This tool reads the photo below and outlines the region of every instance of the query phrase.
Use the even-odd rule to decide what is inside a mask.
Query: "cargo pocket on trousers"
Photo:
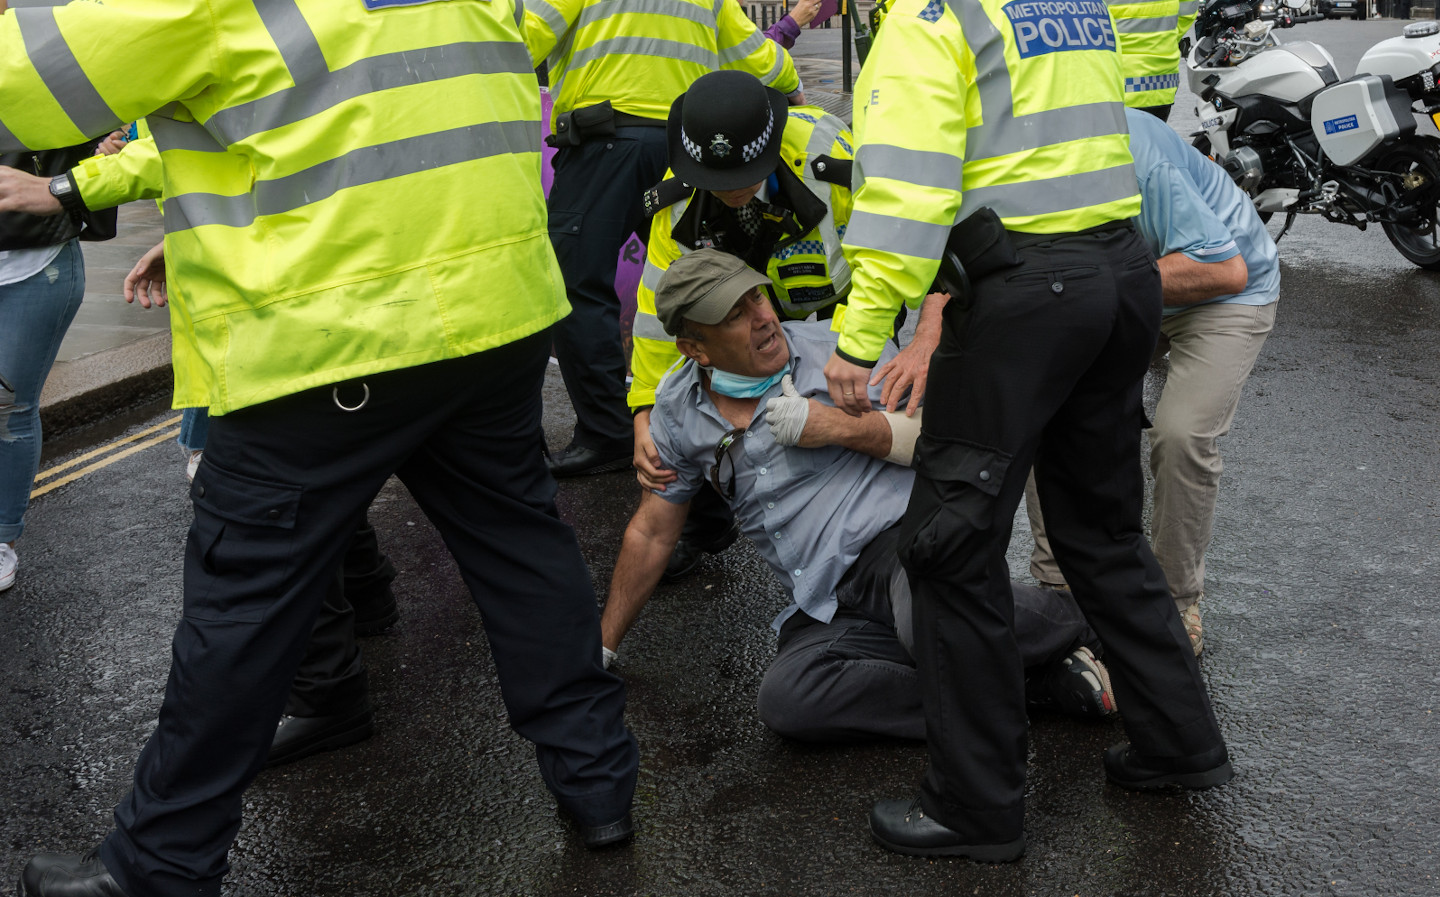
[[[917,473],[910,503],[901,521],[899,555],[907,570],[922,577],[942,571],[948,560],[973,547],[967,544],[975,534],[988,531],[992,524],[994,502],[1004,481],[1012,457],[1007,453],[964,440],[930,436],[923,433],[917,442],[913,467]]]
[[[582,212],[570,210],[550,210],[548,218],[548,230],[551,237],[569,237],[578,238],[581,233],[584,216]]]
[[[302,491],[301,486],[263,481],[224,470],[208,458],[198,471],[190,492],[195,512],[190,537],[192,545],[186,556],[187,576],[184,615],[197,620],[244,623],[260,622],[292,576],[296,565],[296,524]],[[200,569],[187,569],[196,562]]]

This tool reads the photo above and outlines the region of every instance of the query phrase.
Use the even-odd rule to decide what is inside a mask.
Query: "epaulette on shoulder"
[[[690,197],[695,189],[685,184],[677,177],[669,177],[645,192],[643,197],[645,217],[652,217],[660,211],[681,200]]]
[[[827,155],[818,155],[811,160],[811,168],[816,179],[850,189],[852,181],[853,160],[843,159],[836,159]]]

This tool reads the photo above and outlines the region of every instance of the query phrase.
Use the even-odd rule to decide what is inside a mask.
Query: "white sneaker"
[[[203,450],[198,450],[189,453],[186,475],[189,482],[193,482],[195,476],[203,454]]]
[[[12,546],[0,542],[0,591],[9,589],[15,581],[18,565],[18,559]]]

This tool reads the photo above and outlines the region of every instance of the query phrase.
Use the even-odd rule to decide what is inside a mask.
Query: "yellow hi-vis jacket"
[[[192,299],[171,304],[177,406],[208,405],[216,415],[333,382],[480,352],[541,331],[569,311],[548,235],[540,177],[540,98],[514,0],[413,3],[401,0],[113,0],[14,10],[0,18],[0,150],[65,146],[146,115],[163,161],[166,268]]]
[[[767,85],[789,95],[801,86],[789,54],[759,31],[734,0],[525,0],[526,39],[535,65],[547,60],[554,115],[609,100],[614,111],[664,121],[674,100],[702,75],[725,68],[752,73]]]
[[[1009,230],[1033,233],[1071,233],[1138,214],[1140,199],[1128,139],[1112,20],[1103,0],[1067,0],[1063,3],[1016,0],[897,0],[880,30],[854,91],[854,130],[858,145],[853,179],[854,209],[843,243],[853,280],[838,349],[844,358],[869,366],[878,358],[901,302],[918,305],[933,282],[951,227],[981,207],[991,207]]]
[[[822,154],[841,161],[852,158],[853,137],[840,120],[816,106],[791,107],[781,139],[781,166],[776,173],[780,196],[770,195],[771,204],[786,206],[794,227],[769,248],[765,258],[746,261],[770,277],[774,296],[785,318],[804,319],[811,313],[843,301],[850,288],[850,272],[840,246],[851,212],[851,193],[847,187],[818,179],[811,162]],[[723,205],[704,191],[692,191],[691,195],[657,212],[652,219],[647,256],[637,294],[631,361],[632,381],[627,399],[632,410],[652,406],[660,379],[682,356],[656,316],[655,291],[663,275],[678,258],[706,245],[733,251],[717,242],[706,212]]]
[[[1177,38],[1182,38],[1190,29],[1198,15],[1199,7],[1199,0],[1179,0],[1178,10]]]
[[[85,160],[71,170],[79,193],[87,208],[94,210],[106,209],[140,199],[160,199],[163,193],[163,165],[159,150],[145,123],[142,119],[138,124],[138,138],[125,145],[119,153],[98,156]]]
[[[1155,0],[1155,2],[1111,3],[1109,8],[1116,24],[1125,94],[1125,106],[1140,108],[1173,104],[1179,83],[1179,41],[1183,31],[1179,25],[1180,3],[1176,0]]]

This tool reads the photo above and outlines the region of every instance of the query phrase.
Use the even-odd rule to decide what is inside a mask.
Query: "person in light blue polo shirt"
[[[1274,323],[1280,283],[1277,249],[1248,196],[1235,185],[1221,167],[1189,145],[1157,117],[1127,109],[1133,155],[1142,194],[1142,209],[1136,223],[1160,262],[1165,310],[1155,358],[1170,354],[1170,368],[1149,435],[1155,484],[1151,542],[1198,656],[1204,646],[1199,604],[1204,591],[1204,558],[1210,542],[1222,462],[1216,441],[1229,431],[1243,386]],[[1026,498],[1037,543],[1030,568],[1040,582],[1057,586],[1064,582],[1045,538],[1033,487]]]

